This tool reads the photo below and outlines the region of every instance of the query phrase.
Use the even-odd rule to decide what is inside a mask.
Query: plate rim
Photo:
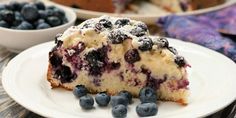
[[[42,112],[41,110],[43,109],[37,110],[38,109],[33,107],[36,107],[29,104],[33,102],[29,102],[27,103],[25,102],[23,103],[19,100],[22,99],[22,96],[13,95],[15,94],[10,86],[8,86],[9,82],[9,75],[8,76],[10,69],[11,71],[12,65],[13,67],[15,66],[11,64],[13,64],[17,61],[20,56],[28,53],[33,51],[37,48],[45,46],[51,44],[49,45],[53,44],[53,41],[51,41],[49,42],[43,43],[32,47],[26,50],[19,54],[10,61],[7,65],[3,71],[2,76],[2,85],[7,94],[15,101],[19,104],[26,108],[27,109],[33,112],[46,117],[52,117],[52,113]],[[235,64],[231,66],[235,68],[236,68],[236,64],[230,59],[222,54],[219,53],[215,51],[211,50],[207,48],[194,43],[186,42],[179,40],[171,38],[167,38],[175,42],[179,42],[193,45],[195,47],[204,48],[210,51],[215,54],[220,56],[226,60],[230,63]],[[224,105],[220,105],[222,106],[218,108],[214,108],[216,109],[206,114],[200,116],[206,116],[216,112],[224,108],[234,101],[235,99],[236,101],[236,94],[234,95],[232,95],[230,101],[229,100],[224,102]],[[69,116],[66,117],[73,117],[73,116],[69,114],[65,114]],[[76,116],[79,117],[84,117],[82,116]],[[7,77],[8,79],[6,79]],[[196,113],[195,115],[197,115]]]

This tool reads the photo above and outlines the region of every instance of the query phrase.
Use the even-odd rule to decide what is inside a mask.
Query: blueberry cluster
[[[111,112],[113,117],[116,118],[125,118],[127,115],[128,110],[127,108],[128,104],[131,104],[132,102],[132,97],[131,93],[125,90],[118,92],[118,95],[110,97],[106,92],[101,92],[96,94],[95,96],[95,100],[99,107],[105,107],[109,105],[109,103],[110,103],[112,107],[112,111]],[[157,114],[158,109],[156,103],[157,98],[155,90],[149,87],[145,87],[140,90],[139,96],[141,103],[136,107],[136,111],[139,116],[142,117],[153,116]],[[80,105],[82,109],[88,110],[94,108],[94,100],[92,96],[90,95],[88,95],[88,91],[84,85],[77,85],[73,90],[73,94],[78,98],[79,98]]]
[[[0,5],[0,27],[22,30],[23,30],[44,29],[61,25],[67,23],[68,21],[63,10],[58,8],[54,6],[45,6],[43,2],[38,1],[34,3],[20,2],[12,1],[8,4],[4,5]]]

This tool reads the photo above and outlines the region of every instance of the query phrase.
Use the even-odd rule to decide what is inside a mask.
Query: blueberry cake
[[[142,22],[137,21],[126,18],[116,18],[107,16],[103,16],[98,18],[89,19],[77,26],[74,26],[68,29],[62,34],[56,35],[56,45],[49,53],[49,63],[47,75],[47,79],[51,84],[52,88],[60,87],[71,90],[77,85],[84,85],[92,93],[102,92],[106,91],[109,95],[114,95],[123,90],[127,90],[135,97],[137,97],[141,88],[148,86],[154,88],[157,92],[158,96],[160,100],[166,100],[178,102],[182,104],[187,104],[188,88],[189,81],[188,81],[186,69],[189,66],[184,57],[180,56],[176,50],[176,49],[169,45],[168,40],[162,37],[156,37],[150,36],[147,26]]]
[[[178,12],[191,11],[193,10],[206,8],[215,6],[221,4],[225,2],[225,0],[151,0],[151,2],[171,12]]]
[[[73,6],[71,7],[79,8],[87,10],[97,11],[102,12],[107,12],[112,13],[116,12],[118,13],[123,11],[126,5],[130,3],[132,1],[130,0],[53,0],[53,1],[58,3],[61,4],[68,6]]]

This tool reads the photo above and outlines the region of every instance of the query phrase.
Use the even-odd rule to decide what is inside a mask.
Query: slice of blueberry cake
[[[62,34],[58,35],[56,38],[56,46],[49,52],[49,62],[47,78],[53,88],[58,87],[62,87],[71,91],[76,85],[85,85],[91,93],[101,92],[105,91],[110,94],[114,95],[123,90],[129,91],[133,96],[137,97],[141,88],[149,86],[156,90],[160,100],[166,100],[178,102],[183,104],[187,104],[188,88],[188,84],[186,68],[188,65],[183,57],[178,54],[175,48],[170,46],[166,38],[150,36],[147,27],[144,23],[126,18],[117,18],[105,16],[98,18],[90,19],[77,26],[74,26],[68,29]]]

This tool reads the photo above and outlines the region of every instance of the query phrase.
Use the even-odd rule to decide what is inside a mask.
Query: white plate
[[[121,17],[129,17],[129,18],[142,21],[148,24],[155,24],[158,18],[169,15],[171,14],[168,12],[153,12],[149,10],[147,10],[144,14],[143,12],[140,14],[121,14],[111,13],[99,12],[87,10],[79,9],[72,8],[74,9],[75,12],[76,10],[77,16],[78,18],[87,19],[97,17],[104,15],[116,16]],[[197,10],[185,12],[180,13],[176,13],[176,15],[182,15],[180,16],[187,15],[197,15],[214,11],[227,7],[236,3],[236,0],[225,0],[227,1],[223,4],[216,6],[208,8]],[[54,4],[60,5],[59,4],[52,2],[48,0],[46,0],[44,1],[50,2]],[[147,7],[146,9],[148,9]]]
[[[72,92],[61,89],[51,89],[49,84],[46,80],[46,76],[48,60],[48,53],[54,44],[53,42],[49,42],[30,48],[16,56],[13,60],[12,59],[4,70],[2,78],[3,87],[10,96],[17,102],[26,108],[45,117],[61,117],[68,118],[72,117],[95,118],[105,118],[112,117],[111,112],[111,108],[100,108],[95,105],[95,109],[88,111],[81,110],[78,99],[73,96]],[[179,50],[180,54],[184,55],[192,66],[191,73],[189,77],[190,83],[190,92],[191,92],[189,105],[185,106],[170,102],[159,102],[159,110],[157,117],[161,118],[168,117],[180,118],[201,117],[211,114],[223,108],[231,103],[236,97],[236,64],[231,60],[220,54],[192,43],[187,43],[176,40],[170,40],[170,44],[175,46]],[[136,99],[134,104],[130,105],[128,111],[128,117],[133,118],[138,117],[135,111],[135,106],[140,102]]]

